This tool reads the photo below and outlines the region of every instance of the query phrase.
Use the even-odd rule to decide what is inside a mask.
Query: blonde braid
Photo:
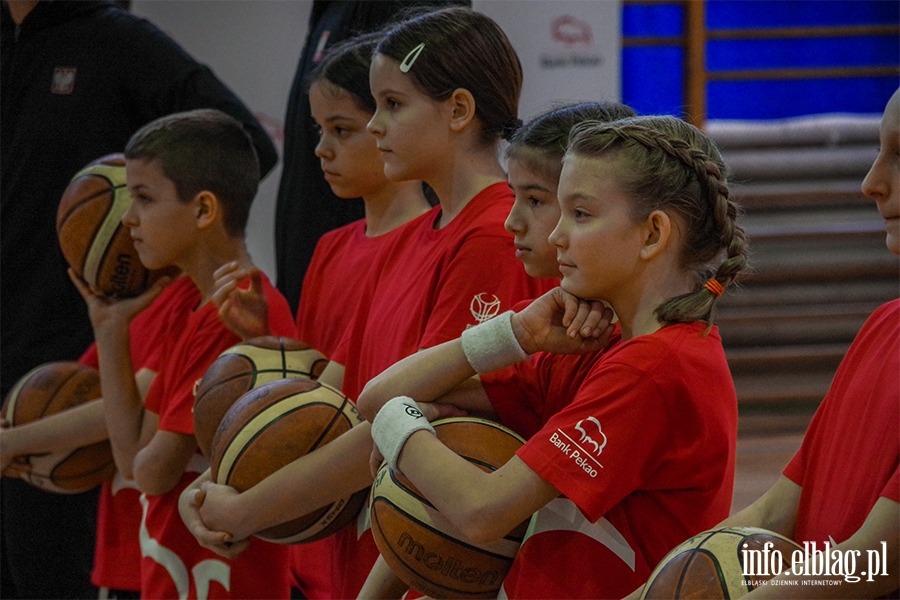
[[[731,199],[726,180],[726,167],[713,143],[696,128],[674,117],[635,117],[607,125],[587,124],[573,131],[569,149],[580,154],[597,155],[609,151],[617,151],[617,158],[626,162],[624,185],[640,205],[636,216],[642,218],[654,210],[669,206],[677,211],[686,221],[686,237],[682,254],[685,265],[697,269],[697,288],[693,292],[670,299],[656,309],[657,317],[664,323],[703,321],[714,323],[713,309],[717,295],[703,285],[712,274],[707,265],[724,251],[726,258],[715,271],[715,279],[723,288],[731,284],[747,265],[747,245],[744,230],[736,223],[740,208]]]

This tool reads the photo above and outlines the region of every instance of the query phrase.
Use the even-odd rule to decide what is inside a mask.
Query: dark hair
[[[518,105],[522,84],[522,69],[517,54],[502,29],[489,17],[465,7],[450,7],[420,15],[406,20],[387,30],[375,51],[401,63],[421,44],[421,51],[408,73],[417,89],[434,100],[443,101],[449,98],[456,89],[463,88],[469,91],[475,99],[476,113],[482,127],[481,137],[486,144],[494,143],[510,132],[517,122]]]
[[[572,127],[584,121],[608,122],[636,115],[635,111],[629,106],[615,102],[583,102],[553,108],[535,117],[526,123],[513,134],[507,152],[507,157],[521,161],[528,169],[542,174],[547,180],[558,182],[562,168],[562,160],[565,153]]]
[[[682,267],[694,270],[696,275],[696,290],[665,301],[655,311],[658,319],[664,324],[699,321],[714,322],[714,306],[717,296],[703,286],[712,276],[724,287],[730,284],[747,265],[747,244],[743,229],[736,222],[740,208],[730,198],[726,178],[726,167],[714,143],[697,128],[677,118],[668,116],[632,117],[611,123],[585,122],[573,128],[567,153],[592,157],[611,156],[618,166],[616,171],[618,183],[634,202],[632,217],[642,221],[654,210],[671,209],[684,225],[684,241],[680,253]],[[715,260],[723,260],[716,268],[712,266]]]
[[[359,109],[373,115],[376,110],[376,104],[369,85],[369,71],[374,50],[382,36],[379,31],[356,36],[343,41],[330,48],[306,79],[305,86],[307,93],[314,82],[325,81],[349,93]]]
[[[258,188],[260,173],[258,158],[250,137],[239,122],[227,114],[215,109],[198,109],[161,117],[144,126],[131,137],[124,151],[126,159],[158,161],[166,177],[174,182],[180,201],[187,202],[204,190],[213,193],[222,204],[224,226],[229,235],[242,237],[249,215],[250,208]]]

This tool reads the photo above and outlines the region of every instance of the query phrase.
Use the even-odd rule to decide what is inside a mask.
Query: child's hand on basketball
[[[250,542],[246,539],[238,542],[233,542],[233,537],[229,533],[222,531],[215,531],[208,528],[200,516],[200,509],[206,500],[206,492],[201,489],[203,483],[210,481],[210,472],[207,471],[190,484],[182,493],[179,498],[179,513],[185,525],[201,546],[229,559],[234,558],[241,554]]]
[[[239,492],[230,486],[217,484],[210,479],[201,483],[200,492],[204,495],[194,499],[200,501],[198,505],[199,515],[205,528],[213,532],[227,532],[225,542],[229,543],[229,548],[239,547],[241,552],[246,546],[247,539],[254,531],[240,531],[241,521],[239,516],[240,512],[236,507],[235,502],[239,496]]]
[[[524,309],[513,316],[512,322],[513,330],[523,350],[530,354],[540,351],[568,354],[578,354],[598,351],[605,348],[614,329],[612,310],[599,301],[589,301],[581,299],[557,287],[537,299]]]
[[[468,412],[458,407],[451,404],[438,402],[416,402],[417,405],[425,417],[430,422],[447,418],[468,416]],[[373,443],[369,463],[371,474],[375,477],[380,467],[384,460],[383,456],[377,445]]]
[[[236,262],[230,262],[218,268],[214,273],[216,289],[212,297],[218,307],[221,320],[237,335],[245,340],[256,337],[269,335],[268,320],[268,308],[263,289],[261,272],[257,268],[247,269],[243,268]],[[238,283],[248,277],[250,278],[250,286],[247,290],[240,288]]]
[[[157,280],[146,290],[138,296],[126,298],[118,298],[103,295],[100,291],[92,288],[70,268],[68,274],[88,306],[89,315],[96,337],[101,334],[109,328],[122,327],[127,328],[133,318],[156,299],[167,285],[172,281],[171,277],[165,276]]]
[[[4,477],[24,479],[28,479],[32,471],[32,466],[27,456],[19,456],[15,457],[11,457],[7,460],[6,458],[3,459],[2,474]]]

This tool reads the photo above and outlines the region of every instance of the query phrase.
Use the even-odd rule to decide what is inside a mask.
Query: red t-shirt
[[[162,495],[141,495],[140,500],[145,512],[140,532],[143,558],[141,562],[142,598],[288,598],[290,594],[290,578],[287,547],[252,538],[249,547],[236,559],[228,560],[200,547],[181,520],[177,506],[180,493],[208,465],[198,451],[175,488]],[[168,340],[161,365],[147,395],[146,407],[159,415],[159,430],[193,435],[193,393],[195,385],[219,354],[240,341],[219,319],[216,306],[210,301],[192,312],[177,338]],[[287,302],[264,275],[263,285],[268,304],[269,327],[273,335],[294,336],[295,324]]]
[[[572,402],[554,415],[516,454],[533,470],[563,494],[538,511],[502,588],[509,598],[622,598],[640,585],[669,550],[692,535],[715,525],[729,514],[733,488],[738,402],[717,329],[704,336],[705,323],[669,325],[652,334],[637,337],[611,346],[592,367]],[[547,364],[551,381],[571,376],[573,364],[570,358],[560,356],[561,374]]]
[[[403,237],[405,224],[379,236],[367,238],[365,220],[359,220],[325,234],[319,241],[305,276],[297,314],[297,338],[329,357],[333,354],[357,310],[365,309],[369,303],[366,296],[380,276],[383,257],[397,240]],[[292,545],[290,551],[294,584],[303,594],[305,598],[326,600],[332,596],[330,578],[332,537],[311,543]]]
[[[813,418],[800,448],[782,473],[802,488],[798,508],[794,540],[816,542],[820,547],[831,538],[838,543],[845,541],[860,528],[880,496],[900,503],[900,384],[900,299],[880,306],[865,323],[839,366],[829,391]]]
[[[140,570],[141,553],[138,536],[142,511],[138,500],[140,493],[133,481],[125,479],[117,472],[113,480],[102,485],[99,498],[94,566],[91,582],[98,587],[139,591],[141,583]],[[187,277],[177,279],[166,288],[154,302],[134,318],[130,326],[130,351],[135,374],[143,368],[157,373],[166,338],[181,330],[188,317],[201,299],[199,291]],[[99,368],[96,345],[92,344],[79,360],[83,364]]]
[[[487,187],[474,197],[452,221],[441,229],[434,229],[442,210],[439,206],[404,226],[402,238],[397,240],[384,259],[383,271],[377,281],[368,307],[359,310],[334,356],[335,361],[345,366],[343,392],[355,400],[367,381],[401,359],[418,351],[459,337],[463,330],[513,307],[520,300],[537,297],[557,284],[557,280],[535,280],[527,276],[522,265],[515,257],[513,237],[502,227],[515,198],[505,181]],[[335,550],[332,574],[335,586],[333,597],[355,599],[378,555],[364,511],[359,520],[334,535]]]
[[[561,410],[575,399],[578,391],[596,362],[602,356],[603,352],[578,355],[557,355],[543,352],[534,354],[530,360],[521,362],[511,367],[480,376],[482,385],[500,422],[526,439],[530,438],[542,429],[551,416]],[[615,344],[619,339],[618,331],[610,343]]]

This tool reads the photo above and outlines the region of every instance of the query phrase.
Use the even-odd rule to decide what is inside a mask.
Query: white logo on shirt
[[[61,95],[66,95],[70,94],[74,91],[75,79],[77,68],[55,67],[53,74],[51,88],[51,93]]]
[[[585,432],[582,426],[584,420],[580,420],[575,427],[581,434],[580,442],[587,446],[592,446],[596,455],[598,456],[602,453],[603,449],[607,443],[606,435],[603,432],[599,421],[593,417],[589,417],[587,421],[596,425],[599,435],[603,443],[599,443]]]
[[[482,323],[496,316],[499,314],[501,301],[496,295],[484,293],[481,293],[474,296],[470,304],[470,310],[477,323]]]
[[[559,429],[550,436],[549,441],[567,457],[574,461],[576,465],[593,479],[598,475],[598,468],[605,468],[592,454],[600,455],[607,442],[607,438],[601,429],[599,421],[593,417],[580,420],[573,428],[579,432],[577,441],[570,435]],[[583,425],[585,421],[596,424],[598,433],[589,435],[585,432]],[[602,443],[598,442],[594,437],[601,439]]]

